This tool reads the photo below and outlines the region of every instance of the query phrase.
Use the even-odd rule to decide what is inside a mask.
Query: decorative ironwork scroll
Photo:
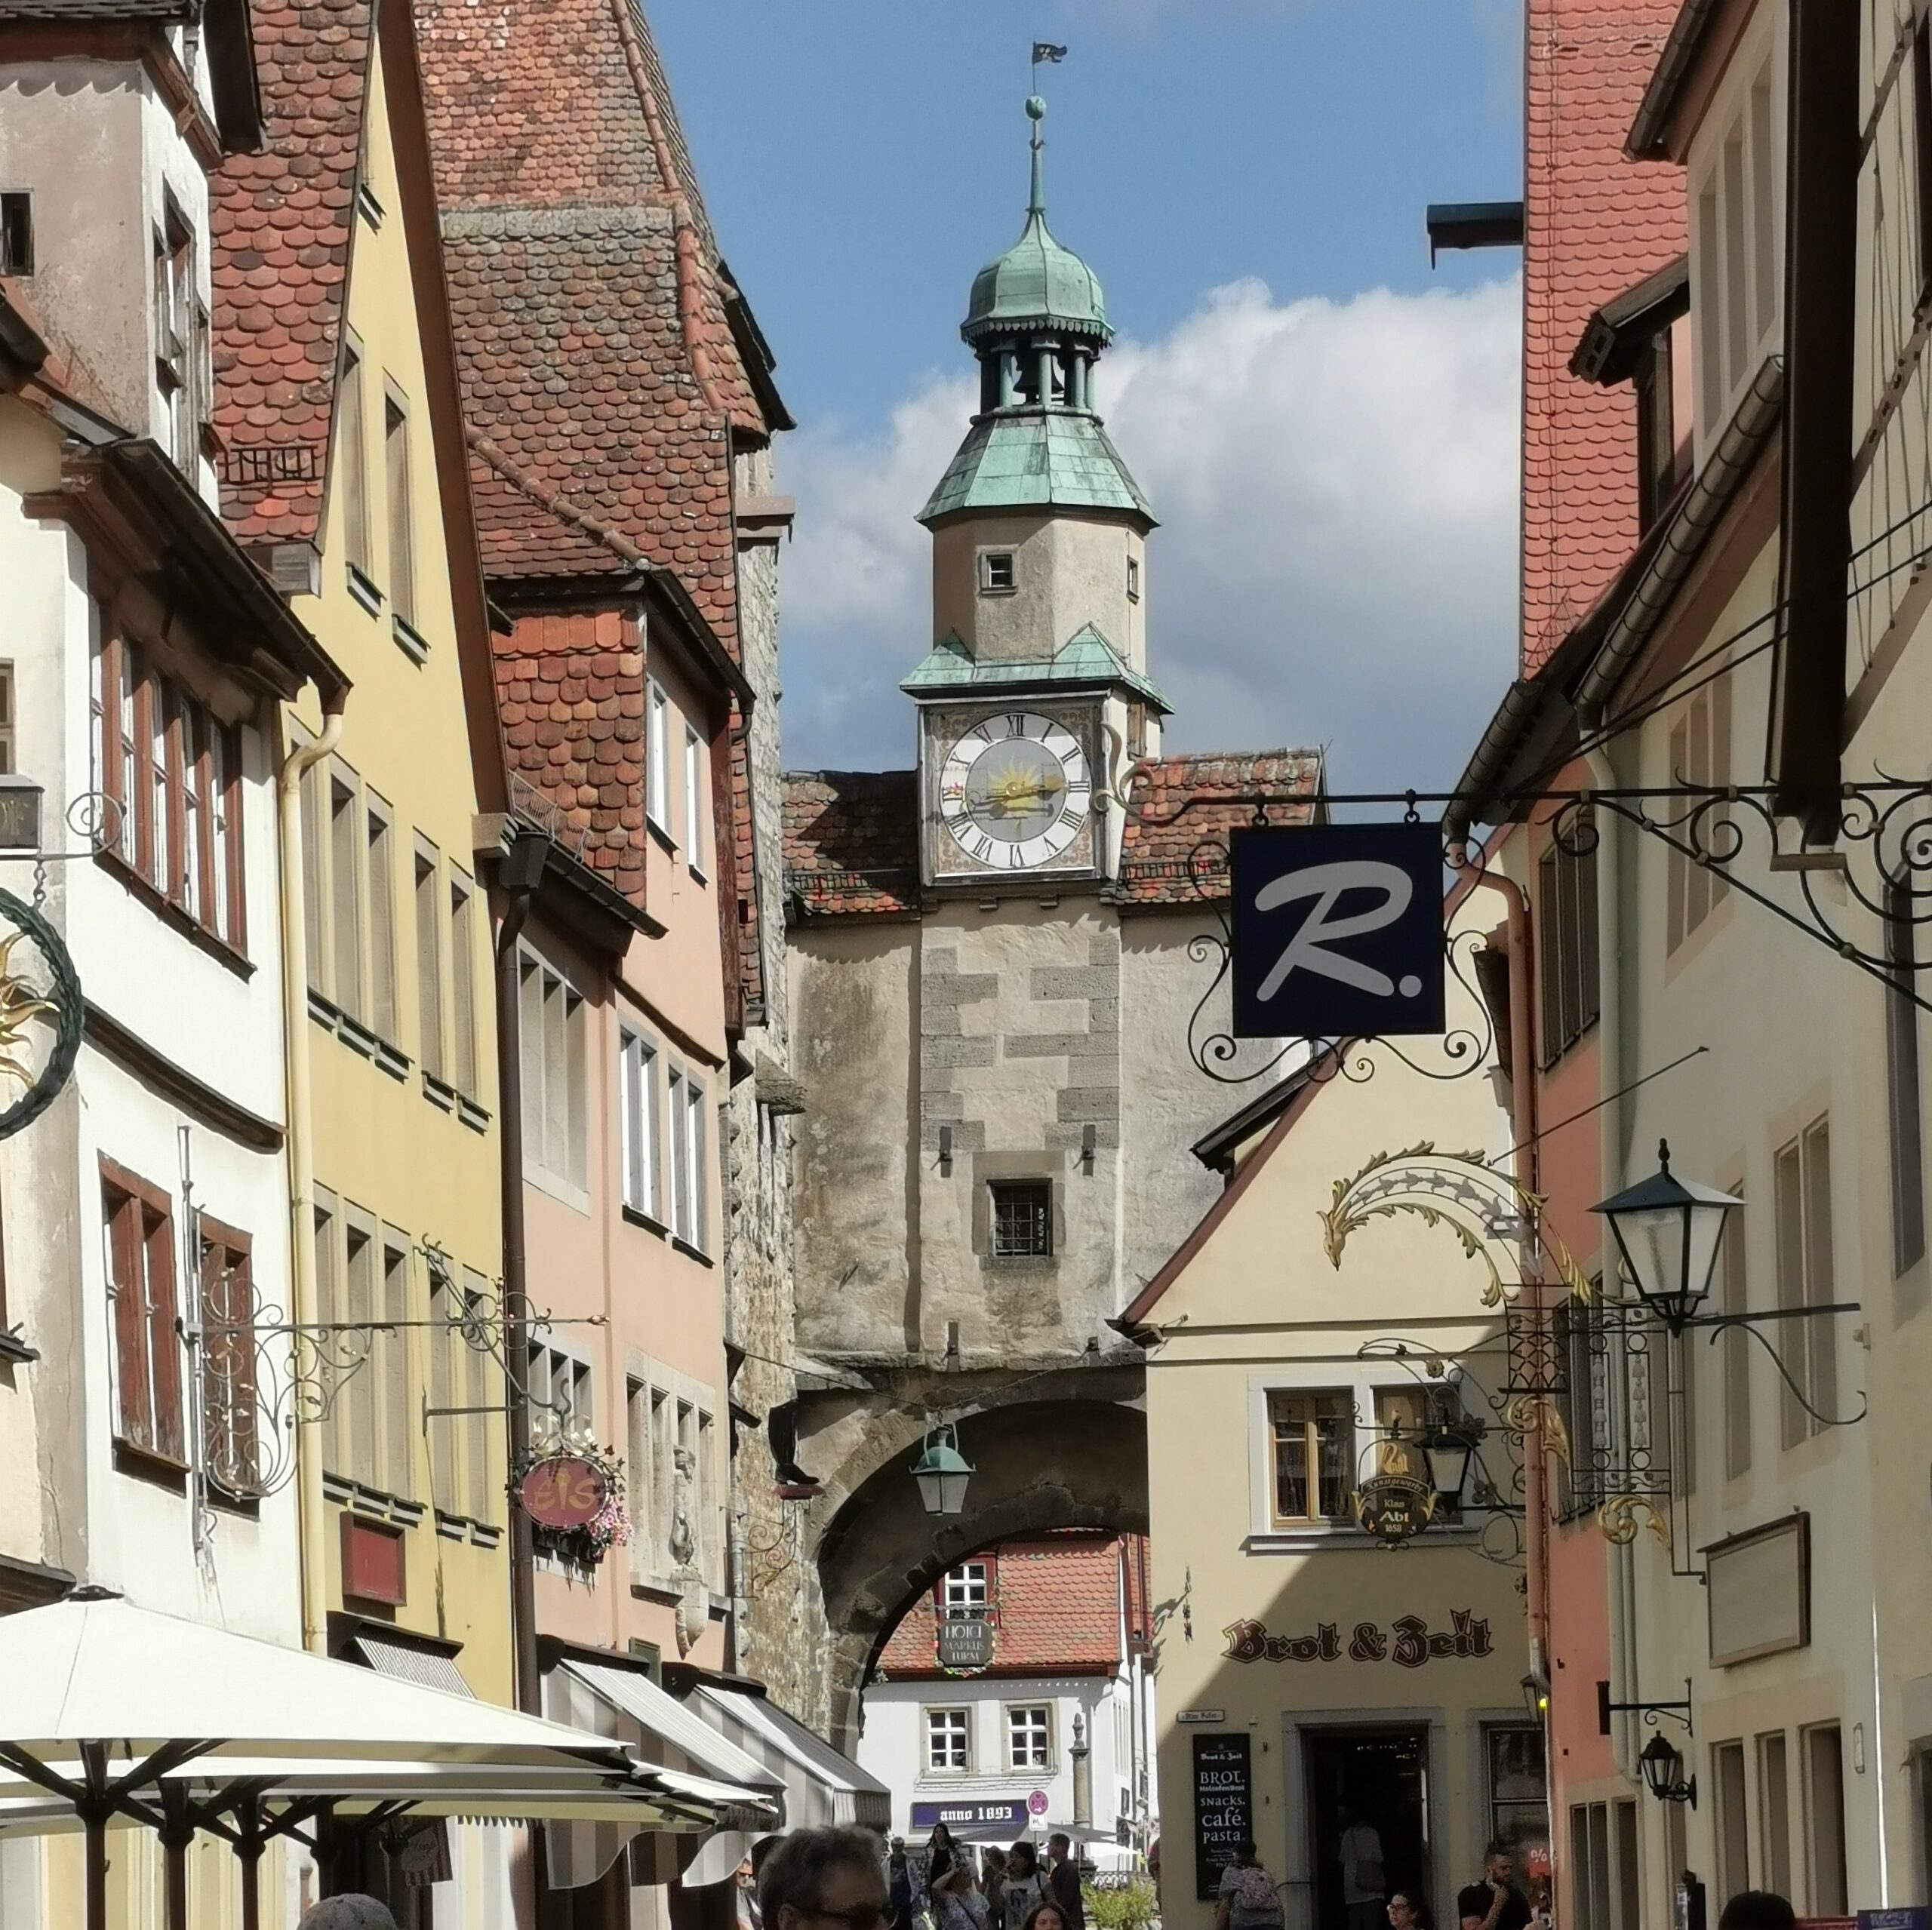
[[[12,928],[0,936],[0,1139],[15,1135],[40,1117],[54,1101],[71,1076],[81,1043],[84,1012],[81,986],[70,956],[58,933],[39,911],[11,893],[0,889],[0,919]]]

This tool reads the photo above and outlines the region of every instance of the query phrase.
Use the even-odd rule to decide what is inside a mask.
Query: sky
[[[1515,198],[1521,192],[1521,0],[646,0],[722,251],[777,355],[777,381],[800,426],[777,443],[778,487],[798,500],[795,539],[780,561],[784,752],[789,767],[871,768],[912,761],[913,711],[897,685],[930,645],[929,539],[912,518],[965,432],[974,396],[972,359],[956,333],[974,272],[1017,236],[1026,201],[1027,54],[1035,38],[1066,45],[1066,61],[1041,69],[1050,223],[1099,274],[1118,337],[1099,369],[1099,409],[1159,518],[1146,564],[1149,669],[1175,702],[1170,749],[1326,746],[1332,788],[1441,788],[1454,781],[1514,663],[1520,286],[1512,251],[1428,258],[1423,211],[1430,201]]]

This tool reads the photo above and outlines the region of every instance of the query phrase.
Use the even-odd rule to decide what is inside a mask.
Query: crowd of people
[[[909,1851],[903,1838],[894,1837],[886,1864],[887,1898],[895,1923],[909,1930],[926,1918],[932,1930],[1086,1930],[1080,1871],[1068,1835],[1057,1832],[1049,1838],[1044,1863],[1032,1842],[1023,1839],[1008,1849],[986,1848],[977,1864],[970,1852],[955,1842],[946,1824],[935,1824],[921,1855]]]

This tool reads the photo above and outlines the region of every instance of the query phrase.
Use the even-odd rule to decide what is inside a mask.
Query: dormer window
[[[1009,550],[981,552],[980,558],[980,586],[983,594],[992,595],[1012,594],[1017,589],[1017,558],[1014,552]]]

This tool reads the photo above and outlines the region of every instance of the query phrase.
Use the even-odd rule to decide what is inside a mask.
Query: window
[[[374,597],[372,580],[363,366],[359,346],[345,341],[339,401],[338,472],[342,487],[345,559],[352,573],[351,585]]]
[[[1553,1310],[1552,1330],[1563,1384],[1557,1398],[1558,1409],[1570,1443],[1570,1455],[1562,1466],[1561,1508],[1565,1517],[1574,1517],[1597,1507],[1604,1498],[1604,1457],[1610,1437],[1607,1338],[1601,1313],[1601,1286],[1597,1283],[1588,1301],[1567,1295]]]
[[[204,346],[205,315],[198,303],[195,232],[171,195],[165,198],[162,223],[153,235],[156,385],[168,420],[168,447],[177,466],[192,475],[198,458],[200,423],[197,413],[199,366]]]
[[[995,1181],[989,1184],[992,1258],[1003,1260],[1051,1257],[1053,1252],[1052,1191],[1051,1182],[1046,1180]]]
[[[1669,782],[1706,788],[1724,786],[1730,782],[1730,697],[1728,673],[1695,693],[1670,730]],[[1666,953],[1674,953],[1723,900],[1728,887],[1724,875],[1694,861],[1673,844],[1667,853]],[[1717,813],[1705,835],[1721,840],[1724,819]]]
[[[450,947],[453,994],[451,1080],[459,1093],[475,1099],[478,1086],[475,984],[474,890],[470,881],[453,870],[450,882]]]
[[[487,1524],[498,1522],[506,1486],[500,1451],[492,1452],[491,1415],[503,1409],[506,1394],[495,1373],[494,1357],[485,1347],[472,1345],[465,1339],[457,1354],[465,1375],[459,1378],[463,1405],[471,1411],[463,1417],[466,1462],[465,1486],[469,1516]],[[487,1334],[491,1295],[484,1276],[466,1268],[463,1277],[463,1301],[472,1332]]]
[[[375,1228],[364,1215],[352,1213],[344,1216],[344,1314],[335,1317],[355,1325],[366,1345],[368,1364],[361,1372],[348,1379],[339,1392],[335,1409],[343,1422],[340,1434],[338,1471],[371,1486],[380,1489],[377,1400],[384,1337],[374,1329],[379,1319]]]
[[[556,1348],[533,1341],[529,1345],[525,1394],[533,1437],[540,1441],[555,1442],[592,1428],[594,1422],[591,1366]]]
[[[1272,1452],[1274,1489],[1272,1518],[1277,1526],[1347,1520],[1352,1514],[1349,1498],[1352,1440],[1351,1397],[1344,1391],[1275,1392],[1269,1396],[1269,1416]]]
[[[1662,329],[1639,355],[1632,376],[1635,405],[1639,533],[1647,533],[1668,507],[1687,473],[1690,456],[1688,442],[1681,438],[1675,410],[1675,365],[1672,330]]]
[[[926,1766],[928,1774],[966,1773],[971,1767],[970,1732],[971,1710],[962,1707],[930,1709],[926,1713]]]
[[[1044,1770],[1051,1767],[1051,1737],[1052,1709],[1046,1705],[1026,1705],[1009,1707],[1007,1711],[1007,1766],[1009,1771]]]
[[[0,274],[27,277],[34,272],[33,230],[31,192],[24,191],[0,192]]]
[[[202,930],[238,952],[244,948],[240,741],[237,727],[221,721],[196,699],[155,674],[136,646],[111,633],[103,636],[92,671],[100,685],[92,708],[102,736],[97,749],[117,836],[113,855],[146,885]],[[7,685],[8,738],[12,735],[11,678]]]
[[[982,1613],[989,1606],[989,1564],[984,1561],[969,1561],[944,1575],[940,1585],[940,1609],[946,1615]]]
[[[361,941],[358,886],[361,837],[358,803],[353,782],[344,774],[331,775],[329,785],[330,910],[331,978],[328,990],[334,1003],[345,1013],[360,1020],[363,1012],[361,984]]]
[[[1489,1816],[1487,1840],[1509,1845],[1519,1855],[1534,1849],[1546,1853],[1550,1845],[1543,1730],[1540,1727],[1494,1726],[1484,1729]]]
[[[462,1335],[464,1311],[460,1292],[446,1271],[431,1270],[430,1317],[434,1323],[426,1335],[430,1359],[429,1406],[435,1410],[449,1410],[466,1403],[457,1400],[457,1388],[461,1375],[460,1354],[467,1349]],[[438,1512],[454,1516],[466,1513],[462,1452],[463,1418],[446,1411],[433,1415],[429,1431],[432,1503]]]
[[[671,1227],[674,1237],[700,1251],[703,1250],[706,1230],[706,1120],[704,1087],[690,1072],[674,1068],[669,1077],[669,1127],[672,1140]]]
[[[398,1036],[392,853],[395,839],[390,822],[381,807],[372,801],[367,810],[366,828],[370,995],[368,1019],[371,1028],[383,1038],[393,1041]]]
[[[1140,595],[1140,564],[1138,559],[1131,557],[1126,561],[1126,593],[1130,603],[1138,603]]]
[[[1789,1815],[1789,1755],[1786,1732],[1779,1730],[1757,1738],[1761,1852],[1760,1878],[1762,1886],[1788,1898],[1792,1895]]]
[[[1377,1449],[1377,1473],[1404,1472],[1410,1463],[1406,1452],[1394,1444],[1399,1440],[1413,1440],[1419,1435],[1425,1423],[1423,1395],[1420,1387],[1376,1390],[1372,1397],[1376,1435],[1385,1444]]]
[[[1014,552],[1009,551],[982,552],[980,557],[980,587],[983,594],[1004,594],[1013,592],[1017,588],[1017,558]]]
[[[698,1545],[697,1563],[709,1585],[715,1591],[722,1587],[722,1552],[717,1492],[716,1445],[713,1416],[700,1410],[696,1418],[697,1457],[694,1530]]]
[[[202,1461],[210,1482],[211,1497],[217,1504],[251,1500],[262,1492],[259,1446],[255,1341],[250,1239],[203,1215],[197,1221],[200,1293]]]
[[[411,1369],[409,1323],[411,1318],[408,1239],[406,1236],[386,1226],[381,1231],[381,1318],[388,1329],[376,1337],[380,1345],[372,1354],[371,1369],[380,1372],[380,1444],[377,1455],[382,1484],[391,1494],[407,1498],[415,1493],[414,1439],[411,1413],[417,1400]]]
[[[1539,859],[1536,933],[1540,966],[1543,1064],[1551,1065],[1596,1022],[1600,1010],[1595,840],[1594,822],[1586,813],[1578,817],[1561,838],[1553,838]]]
[[[621,1034],[620,1076],[620,1134],[623,1205],[631,1211],[654,1220],[661,1219],[658,1149],[660,1065],[658,1051],[640,1036],[626,1031]]]
[[[586,1185],[586,1115],[583,998],[561,973],[527,950],[520,956],[520,1056],[525,1159],[554,1179],[580,1190]]]
[[[1752,1461],[1752,1433],[1749,1336],[1738,1328],[1726,1331],[1722,1339],[1726,1477],[1734,1480],[1749,1473]],[[1727,1315],[1743,1314],[1748,1306],[1746,1221],[1742,1209],[1731,1212],[1722,1237],[1720,1281],[1721,1311]],[[1730,1189],[1742,1198],[1741,1186]]]
[[[1848,1912],[1841,1738],[1839,1726],[1834,1723],[1804,1730],[1801,1735],[1804,1781],[1804,1804],[1808,1857],[1809,1915],[1814,1917],[1842,1916]]]
[[[626,1439],[628,1498],[635,1530],[631,1545],[630,1568],[633,1578],[647,1576],[654,1572],[653,1449],[651,1425],[652,1388],[645,1381],[627,1378],[626,1384]]]
[[[1638,1882],[1637,1808],[1633,1799],[1572,1806],[1570,1812],[1570,1881],[1573,1892],[1571,1919],[1577,1930],[1639,1930],[1641,1899]],[[1673,1870],[1684,1867],[1681,1858],[1672,1862]]]
[[[389,592],[392,614],[407,624],[414,619],[413,521],[411,510],[408,416],[401,399],[392,388],[384,397],[384,457],[387,501]]]
[[[669,837],[668,702],[662,687],[654,680],[647,680],[646,811],[648,819]]]
[[[414,854],[414,868],[419,1057],[425,1074],[439,1080],[445,1077],[441,973],[441,920],[437,858],[434,848],[419,842]]]
[[[1887,885],[1887,952],[1893,975],[1886,988],[1886,1025],[1893,1260],[1894,1276],[1903,1275],[1916,1265],[1925,1253],[1924,1158],[1921,1105],[1918,1010],[1914,994],[1917,947],[1910,887],[1894,879]]]
[[[17,768],[16,751],[14,665],[10,662],[0,662],[0,773],[12,773]]]
[[[1716,1796],[1715,1839],[1718,1893],[1727,1897],[1750,1888],[1744,1746],[1740,1741],[1722,1741],[1712,1745],[1712,1764]]]
[[[163,1192],[103,1160],[102,1166],[103,1218],[106,1237],[106,1273],[115,1345],[113,1360],[115,1437],[118,1445],[182,1468],[186,1464],[173,1223],[169,1200]]]
[[[688,724],[685,732],[683,776],[686,862],[693,872],[702,876],[705,869],[704,859],[705,844],[703,801],[703,745],[697,732]]]
[[[1768,60],[1759,66],[1743,96],[1714,111],[1708,121],[1717,134],[1694,184],[1695,209],[1691,263],[1694,325],[1699,338],[1700,423],[1706,445],[1721,431],[1765,356],[1777,346],[1780,264],[1775,195],[1780,106]]]
[[[1829,1121],[1822,1117],[1778,1152],[1774,1160],[1778,1303],[1782,1309],[1821,1305],[1833,1300]],[[1835,1334],[1832,1316],[1786,1320],[1777,1341],[1786,1369],[1809,1406],[1829,1415],[1836,1406]],[[1783,1443],[1790,1447],[1820,1431],[1821,1426],[1787,1388],[1783,1394]]]

